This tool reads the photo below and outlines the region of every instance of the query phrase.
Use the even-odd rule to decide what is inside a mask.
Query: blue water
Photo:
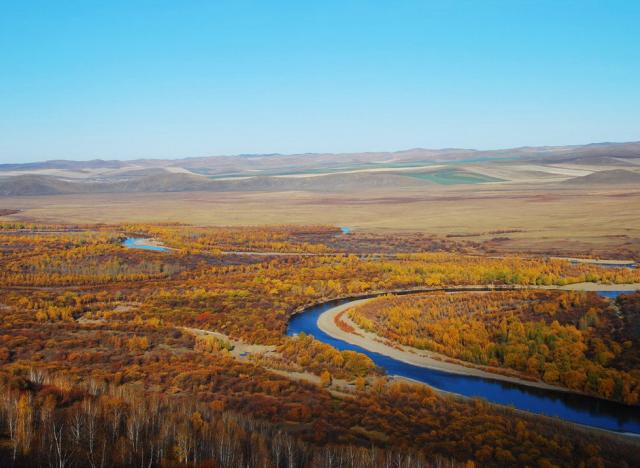
[[[495,403],[538,414],[557,417],[572,422],[609,430],[640,434],[640,406],[633,407],[596,398],[564,392],[540,389],[511,383],[471,376],[458,375],[408,364],[331,337],[318,328],[317,321],[321,314],[334,306],[350,302],[350,298],[330,302],[311,307],[305,311],[292,317],[288,326],[287,335],[292,336],[303,332],[340,350],[350,350],[364,353],[389,374],[405,377],[424,383],[441,390],[469,397],[479,397]],[[607,297],[618,292],[605,292]]]
[[[366,354],[390,375],[396,375],[422,382],[441,390],[469,397],[480,397],[494,403],[511,406],[515,408],[533,413],[558,417],[565,420],[586,425],[616,431],[640,434],[640,407],[633,407],[596,398],[562,392],[539,389],[511,383],[477,377],[453,374],[408,364],[331,337],[317,327],[318,317],[327,310],[337,305],[348,303],[350,299],[329,302],[312,307],[303,312],[292,317],[288,325],[287,334],[291,336],[304,332],[340,350],[351,350]],[[164,252],[169,251],[166,247],[138,245],[142,238],[128,238],[123,243],[124,247]],[[598,291],[601,295],[611,298],[634,291]],[[349,228],[342,227],[342,233],[349,233]]]
[[[168,249],[164,247],[148,245],[142,245],[138,242],[146,240],[142,238],[127,238],[123,243],[124,247],[130,248],[148,250],[164,252],[168,251]]]
[[[627,294],[631,294],[635,292],[636,291],[597,291],[599,295],[605,297],[614,299],[620,295]]]

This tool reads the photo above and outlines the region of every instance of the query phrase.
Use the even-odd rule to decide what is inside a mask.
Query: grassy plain
[[[326,224],[380,232],[418,231],[455,238],[488,243],[497,252],[545,252],[605,256],[615,251],[636,257],[640,251],[640,189],[627,186],[569,187],[558,184],[494,184],[415,187],[368,190],[355,193],[281,192],[190,192],[62,195],[0,198],[0,209],[21,210],[4,218],[27,221],[82,223],[179,222],[207,226],[269,225],[276,224]]]
[[[407,174],[408,176],[426,180],[443,185],[476,184],[490,182],[498,182],[502,180],[481,174],[451,169],[444,169],[433,172],[416,172]]]

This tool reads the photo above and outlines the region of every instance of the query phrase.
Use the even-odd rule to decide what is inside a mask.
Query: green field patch
[[[404,173],[403,175],[429,181],[443,185],[470,184],[475,184],[491,182],[499,182],[503,180],[481,174],[464,171],[456,169],[444,169],[439,171],[429,172],[420,172]]]

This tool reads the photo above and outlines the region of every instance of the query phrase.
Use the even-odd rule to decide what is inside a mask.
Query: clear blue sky
[[[491,148],[516,146],[640,140],[640,1],[348,1],[186,1],[64,1],[0,0],[0,163],[53,159],[180,157],[237,153],[393,150],[414,147],[458,147]]]

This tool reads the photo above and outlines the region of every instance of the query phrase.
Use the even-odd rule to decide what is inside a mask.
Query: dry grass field
[[[524,148],[490,151],[416,149],[391,153],[373,153],[233,156],[174,160],[105,161],[60,161],[0,166],[0,218],[56,223],[178,222],[206,226],[223,226],[293,224],[323,224],[348,227],[353,230],[387,232],[412,231],[484,243],[485,251],[628,257],[640,257],[640,143],[607,143],[579,146]]]
[[[467,185],[388,188],[347,193],[292,192],[184,192],[62,195],[0,198],[0,209],[17,209],[21,211],[3,218],[28,221],[82,223],[160,222],[179,222],[208,226],[266,225],[273,224],[325,224],[349,227],[354,230],[393,231],[416,231],[480,241],[490,241],[497,251],[579,253],[601,255],[621,250],[633,255],[640,251],[640,189],[630,186],[571,187],[546,184],[484,184]]]

